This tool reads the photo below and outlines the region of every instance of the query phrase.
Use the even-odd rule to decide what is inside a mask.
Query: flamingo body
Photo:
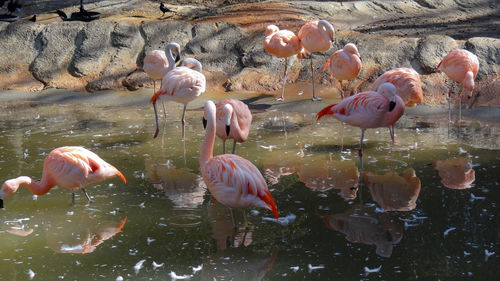
[[[201,149],[200,164],[202,176],[209,190],[217,201],[231,208],[239,208],[256,207],[265,208],[271,210],[276,218],[278,218],[278,212],[274,200],[269,192],[264,178],[258,169],[249,161],[239,156],[231,154],[224,154],[213,157],[213,146],[215,138],[216,122],[216,109],[215,104],[211,101],[207,101],[205,105],[206,135]]]
[[[300,40],[292,31],[286,30],[281,30],[275,25],[269,25],[266,29],[266,36],[264,40],[264,49],[270,54],[275,56],[279,58],[284,58],[292,56],[297,54],[301,52],[302,46]]]
[[[351,80],[357,77],[361,71],[362,65],[359,52],[354,44],[350,43],[343,47],[343,49],[339,50],[332,54],[332,55],[326,63],[323,69],[324,70],[328,69],[331,74],[335,79],[340,80]]]
[[[330,23],[324,20],[319,21],[312,21],[307,23],[302,26],[297,35],[299,37],[302,44],[305,49],[311,53],[314,52],[321,52],[329,50],[331,46],[331,42],[335,36],[334,30]]]
[[[34,195],[42,195],[46,193],[54,186],[62,186],[74,192],[79,189],[83,189],[88,184],[101,181],[113,177],[118,176],[126,183],[125,178],[121,172],[94,153],[82,147],[72,146],[55,148],[45,159],[42,178],[39,182],[35,181],[28,177],[24,176],[8,180],[4,183],[0,192],[0,199],[10,196],[17,190],[20,185],[25,185]]]
[[[422,84],[419,74],[415,70],[408,68],[395,68],[387,71],[377,78],[372,87],[375,91],[381,84],[388,82],[391,83],[396,87],[396,91],[398,95],[402,98],[404,102],[407,107],[412,107],[419,103],[421,103],[423,99]]]
[[[477,56],[470,52],[466,50],[462,49],[456,49],[447,54],[442,60],[437,67],[435,71],[440,70],[444,72],[450,79],[456,82],[462,83],[462,86],[466,89],[472,91],[475,85],[474,80],[477,74],[479,67],[479,62]]]
[[[164,51],[160,50],[154,50],[147,53],[144,59],[143,69],[146,73],[150,77],[154,80],[160,80],[164,77],[167,72],[169,64],[166,56]]]
[[[216,106],[216,135],[224,141],[228,139],[234,139],[235,142],[239,142],[241,143],[247,140],[249,133],[252,117],[251,113],[247,105],[240,101],[235,99],[227,99],[220,102]],[[226,131],[228,125],[230,129],[228,135]]]

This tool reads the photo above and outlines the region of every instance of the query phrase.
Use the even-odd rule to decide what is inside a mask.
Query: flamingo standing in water
[[[324,66],[323,71],[327,69],[329,70],[331,79],[333,78],[340,81],[340,89],[341,99],[345,98],[344,97],[344,88],[342,82],[344,80],[350,81],[346,88],[349,88],[350,84],[359,74],[361,70],[362,66],[360,55],[356,46],[352,43],[348,43],[341,49],[332,54],[332,55],[327,61]]]
[[[177,67],[167,73],[162,80],[162,86],[159,91],[154,94],[150,101],[153,105],[155,114],[156,128],[154,138],[156,138],[159,132],[158,119],[156,104],[157,100],[173,101],[184,104],[182,118],[182,140],[184,140],[185,134],[185,115],[187,104],[202,94],[205,90],[206,80],[205,76],[201,73],[202,69],[201,63],[197,60],[193,58],[185,58],[180,67]]]
[[[329,50],[335,35],[335,31],[333,26],[329,22],[325,20],[320,20],[318,21],[313,21],[309,22],[302,26],[297,35],[300,39],[302,46],[311,54],[310,60],[312,80],[313,95],[312,100],[315,101],[321,100],[321,98],[315,95],[314,70],[312,52],[321,52]]]
[[[0,191],[0,207],[3,207],[3,199],[8,197],[17,191],[20,186],[26,186],[34,195],[42,195],[46,193],[54,186],[61,186],[72,190],[72,201],[74,204],[75,196],[75,192],[79,189],[81,189],[89,202],[92,202],[84,187],[91,183],[98,182],[112,177],[119,176],[126,184],[126,179],[120,171],[106,162],[94,153],[82,147],[72,146],[54,148],[44,160],[44,166],[41,181],[36,181],[26,176],[22,176],[5,181]]]
[[[258,207],[268,209],[272,211],[276,219],[278,218],[278,212],[273,198],[268,189],[265,179],[255,165],[249,161],[239,156],[232,154],[225,154],[213,156],[213,149],[216,132],[216,106],[211,100],[205,103],[203,123],[206,129],[205,138],[201,147],[200,160],[200,166],[203,179],[206,184],[208,189],[217,201],[230,208],[237,208]],[[233,217],[233,226],[235,226]]]
[[[322,109],[317,115],[317,121],[326,115],[333,115],[335,118],[352,126],[360,127],[362,131],[360,142],[359,157],[362,159],[362,153],[364,133],[366,129],[390,126],[394,127],[395,122],[404,114],[404,101],[397,95],[395,86],[390,83],[385,83],[379,86],[377,92],[372,91],[362,92],[344,99],[336,104],[330,105]],[[394,135],[392,130],[391,135],[392,140],[394,143]],[[362,161],[361,162],[362,169]]]
[[[288,64],[288,57],[294,56],[300,53],[303,49],[299,38],[292,32],[288,30],[281,30],[275,25],[269,25],[266,29],[265,35],[266,35],[264,42],[264,49],[270,54],[275,56],[279,58],[285,58],[285,69],[284,73],[282,90],[280,98],[277,98],[278,101],[283,101],[286,82],[287,73],[289,65]]]
[[[216,134],[223,142],[223,154],[225,154],[225,143],[227,139],[234,139],[232,153],[235,154],[236,142],[242,143],[248,138],[252,117],[251,113],[247,105],[240,101],[235,99],[227,99],[220,102],[216,105]]]
[[[143,69],[150,78],[153,79],[154,87],[153,93],[157,92],[156,91],[156,80],[162,80],[165,75],[171,70],[175,67],[175,63],[179,60],[180,56],[180,45],[174,42],[166,44],[165,51],[159,50],[153,50],[147,53],[144,59]],[[166,112],[165,105],[166,104],[162,103],[164,112],[164,116],[166,120]],[[175,59],[173,58],[175,53]]]
[[[479,62],[477,56],[470,52],[466,50],[462,49],[456,49],[447,54],[441,61],[437,66],[436,71],[440,70],[446,74],[450,79],[454,81],[462,84],[462,88],[458,91],[459,99],[459,121],[461,121],[461,99],[460,95],[463,88],[467,89],[472,93],[475,85],[474,80],[477,74],[479,67]],[[451,96],[450,92],[448,97],[449,105],[449,122],[451,122]]]

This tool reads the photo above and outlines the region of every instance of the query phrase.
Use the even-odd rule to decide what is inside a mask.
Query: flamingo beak
[[[226,135],[229,136],[230,130],[230,126],[228,125],[226,125]]]
[[[203,119],[202,120],[204,129],[206,129],[207,121],[203,116]]]
[[[389,106],[389,112],[392,112],[394,109],[396,105],[396,102],[392,100],[391,99]]]
[[[175,61],[176,63],[180,61],[180,54],[177,54],[175,58]]]
[[[4,204],[3,199],[0,199],[0,209],[3,209],[4,208]]]

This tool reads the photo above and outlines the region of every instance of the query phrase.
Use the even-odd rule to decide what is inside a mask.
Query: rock
[[[242,29],[230,23],[208,23],[199,23],[192,28],[193,37],[185,47],[185,53],[200,54],[206,53],[215,54],[226,54],[235,52],[235,46],[239,40],[244,37],[244,33]]]
[[[417,53],[415,57],[416,61],[416,65],[415,69],[420,73],[425,74],[429,74],[435,72],[435,70],[440,61],[452,50],[459,48],[457,42],[452,38],[448,36],[438,35],[430,35],[422,39],[421,39],[418,45]]]
[[[479,63],[479,70],[476,79],[481,80],[488,75],[500,73],[500,39],[493,38],[479,37],[475,37],[468,40],[465,44],[465,48],[473,53],[478,57]]]
[[[143,71],[141,70],[136,70],[127,76],[122,82],[123,86],[132,91],[140,89],[140,88],[152,85],[153,83],[152,79]],[[158,82],[156,86],[158,88],[162,85]]]

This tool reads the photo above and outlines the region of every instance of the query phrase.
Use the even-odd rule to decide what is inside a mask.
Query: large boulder
[[[425,74],[429,74],[435,72],[435,70],[440,61],[451,51],[455,49],[460,48],[456,41],[452,38],[448,36],[438,35],[430,35],[423,38],[419,41],[416,57],[416,70],[421,73]]]
[[[468,40],[465,44],[466,48],[477,56],[479,61],[479,70],[476,79],[480,80],[491,74],[500,74],[500,39],[493,38],[479,37],[475,37]]]

